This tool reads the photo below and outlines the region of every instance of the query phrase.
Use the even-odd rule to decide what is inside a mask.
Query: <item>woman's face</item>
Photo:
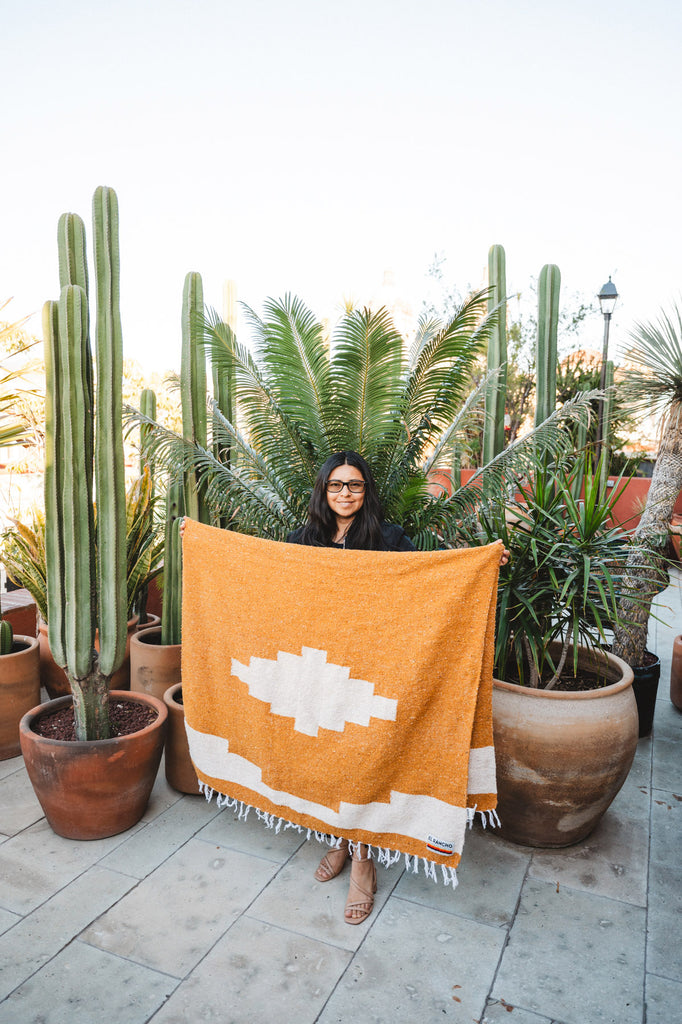
[[[343,518],[352,517],[359,511],[364,502],[364,490],[357,492],[351,491],[349,487],[345,486],[339,491],[333,491],[329,489],[329,484],[336,481],[347,485],[352,482],[364,483],[364,478],[360,470],[353,466],[345,464],[333,469],[328,479],[326,494],[328,504],[336,516]]]

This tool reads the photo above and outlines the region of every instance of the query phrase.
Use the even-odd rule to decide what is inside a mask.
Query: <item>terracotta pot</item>
[[[670,700],[677,709],[682,711],[682,636],[676,636],[673,642],[672,662],[671,666],[670,689]]]
[[[147,630],[142,630],[133,637],[131,643],[131,690],[135,692],[150,693],[162,701],[165,692],[172,685],[181,681],[181,645],[161,645],[161,627],[153,627]]]
[[[90,840],[116,835],[133,827],[145,812],[157,773],[164,744],[167,710],[163,702],[146,695],[133,695],[126,691],[111,691],[117,700],[145,702],[158,711],[158,718],[144,729],[130,735],[95,741],[67,741],[44,738],[33,731],[32,725],[40,716],[68,705],[73,699],[68,695],[34,708],[23,716],[20,725],[21,746],[30,780],[50,826],[59,835],[69,839]]]
[[[167,781],[175,789],[186,794],[200,794],[199,784],[190,755],[185,725],[184,706],[176,701],[176,696],[181,693],[182,684],[179,682],[168,688],[164,694],[164,700],[169,713],[165,750],[165,772]]]
[[[54,661],[49,645],[47,624],[41,620],[39,627],[41,685],[45,687],[51,699],[71,694],[71,689],[67,674]],[[127,637],[125,658],[121,666],[111,677],[110,690],[126,690],[130,688],[130,642],[137,625],[137,615],[127,623]],[[95,642],[95,648],[99,650],[98,634],[96,631]]]
[[[160,616],[147,612],[147,616],[144,623],[137,622],[135,628],[135,633],[148,629],[160,626],[161,622]]]
[[[39,646],[37,638],[15,633],[12,652],[0,657],[0,760],[16,757],[21,753],[19,734],[19,723],[24,714],[40,702],[40,671]]]
[[[633,670],[623,661],[609,654],[606,674],[600,658],[601,672],[612,682],[603,688],[578,693],[537,690],[498,680],[493,680],[493,719],[497,766],[498,806],[502,837],[527,846],[557,848],[572,845],[590,834],[618,792],[629,772],[637,745],[639,720],[632,686]],[[596,656],[586,649],[580,649],[579,666],[594,670],[597,666]]]

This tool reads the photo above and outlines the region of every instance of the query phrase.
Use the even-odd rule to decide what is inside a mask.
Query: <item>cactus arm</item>
[[[161,634],[161,644],[181,644],[182,592],[182,552],[180,532],[180,521],[184,513],[184,498],[182,480],[178,478],[169,482],[166,498],[166,523],[164,557],[164,577]]]
[[[488,371],[499,370],[497,378],[487,388],[485,399],[485,421],[483,441],[483,464],[485,465],[504,450],[504,427],[507,373],[506,314],[506,264],[504,248],[500,245],[494,245],[489,249],[488,282],[492,290],[488,299],[489,312],[498,307],[498,320],[490,339],[488,350]]]
[[[150,420],[156,420],[156,395],[153,389],[144,389],[140,395],[140,411],[143,416]],[[145,423],[140,424],[140,474],[142,475],[148,465],[153,482],[154,477],[153,466],[147,456],[145,451],[150,431],[150,427]]]
[[[182,317],[181,390],[183,433],[184,438],[205,448],[207,444],[207,427],[206,364],[204,347],[198,320],[203,311],[203,288],[200,274],[191,272],[186,275],[183,292]],[[185,476],[185,498],[187,514],[201,521],[207,521],[204,505],[194,472],[188,471]]]
[[[544,265],[541,271],[538,284],[538,322],[536,348],[536,404],[535,425],[541,424],[555,409],[556,397],[557,336],[558,330],[559,300],[561,276],[557,265]]]
[[[123,362],[119,299],[118,204],[113,189],[101,187],[96,190],[93,200],[93,222],[97,309],[96,333],[97,388],[95,470],[97,505],[98,592],[99,596],[98,620],[100,649],[99,668],[103,676],[110,676],[121,664],[125,655],[127,623],[126,565],[126,511],[122,422],[122,372]]]
[[[87,298],[82,288],[71,285],[62,289],[59,304],[59,333],[61,353],[61,376],[57,459],[62,469],[61,493],[57,499],[61,503],[60,518],[64,560],[64,602],[61,632],[68,673],[75,679],[83,679],[92,671],[94,645],[94,546],[92,502],[88,476],[83,470],[83,454],[93,445],[88,436],[92,429],[92,419],[87,406],[87,370],[85,353],[88,335],[88,315]],[[54,575],[48,568],[48,595],[53,588]],[[56,627],[49,621],[50,639]],[[52,617],[51,603],[47,612]]]
[[[12,653],[13,641],[13,630],[10,622],[6,620],[2,620],[0,623],[0,656]]]
[[[60,217],[58,225],[58,244],[60,289],[70,284],[80,285],[88,296],[89,289],[86,248],[86,235],[84,222],[77,214],[65,213]]]
[[[45,403],[45,469],[44,478],[46,566],[47,576],[47,618],[50,646],[54,660],[61,667],[66,667],[66,658],[63,627],[63,616],[66,603],[64,588],[64,556],[62,536],[62,465],[60,457],[62,422],[61,397],[63,392],[59,340],[58,303],[49,301],[43,307],[44,360],[46,380]]]

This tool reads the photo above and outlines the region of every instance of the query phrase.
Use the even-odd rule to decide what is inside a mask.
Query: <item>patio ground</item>
[[[54,836],[42,815],[20,758],[0,762],[0,1024],[192,1024],[203,1020],[220,1024],[372,1022],[376,1024],[429,1024],[444,1020],[485,1024],[670,1024],[679,1019],[682,1002],[681,920],[682,886],[682,717],[668,699],[672,639],[682,631],[680,576],[676,573],[650,624],[650,647],[661,656],[662,668],[653,736],[640,741],[631,775],[597,830],[585,841],[564,851],[534,850],[507,844],[488,829],[469,832],[456,891],[405,874],[400,866],[380,870],[376,910],[365,925],[350,928],[342,920],[348,874],[322,885],[311,877],[322,848],[291,832],[275,835],[251,817],[246,824],[200,797],[182,796],[168,787],[161,770],[145,818],[127,834],[96,842],[73,842]]]

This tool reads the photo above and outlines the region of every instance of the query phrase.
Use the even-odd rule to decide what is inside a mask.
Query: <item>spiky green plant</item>
[[[620,603],[620,612],[623,623],[615,633],[614,652],[632,666],[642,666],[647,644],[647,630],[652,600],[669,583],[665,554],[670,533],[670,521],[677,497],[682,489],[682,309],[674,304],[670,313],[661,312],[657,321],[637,324],[630,335],[631,345],[626,357],[635,366],[624,375],[620,388],[630,399],[640,414],[660,416],[660,444],[644,510],[634,534],[628,559],[623,596]]]
[[[468,398],[472,367],[486,347],[497,313],[486,316],[487,292],[479,292],[461,305],[447,324],[423,317],[410,347],[403,342],[386,310],[351,310],[343,316],[329,341],[322,325],[300,299],[268,300],[262,317],[247,309],[255,335],[255,351],[239,343],[230,329],[213,313],[205,319],[205,338],[218,373],[233,373],[241,424],[231,422],[214,409],[214,429],[221,449],[229,445],[238,457],[227,466],[216,456],[214,448],[195,445],[156,425],[150,435],[154,454],[180,471],[195,469],[214,515],[223,516],[232,529],[281,540],[304,521],[317,470],[330,453],[350,448],[362,453],[373,471],[388,520],[400,522],[419,548],[432,549],[457,540],[458,523],[465,511],[476,506],[488,480],[492,488],[501,488],[514,469],[520,473],[545,452],[571,448],[571,439],[562,422],[587,413],[590,396],[569,402],[532,435],[501,453],[471,483],[448,496],[430,494],[429,473],[450,462],[452,449],[463,430],[479,413],[488,378]]]
[[[54,660],[67,671],[72,689],[77,738],[85,740],[108,737],[108,680],[124,660],[127,628],[126,575],[126,515],[122,425],[122,346],[119,310],[118,206],[114,190],[100,187],[93,196],[93,223],[96,294],[95,343],[97,355],[97,393],[95,401],[90,343],[84,225],[70,214],[60,220],[59,239],[61,292],[59,303],[46,302],[43,313],[46,378],[46,459],[45,482],[47,591],[49,640]],[[94,475],[98,509],[96,539],[92,488]],[[94,649],[95,629],[99,629],[99,654]]]

